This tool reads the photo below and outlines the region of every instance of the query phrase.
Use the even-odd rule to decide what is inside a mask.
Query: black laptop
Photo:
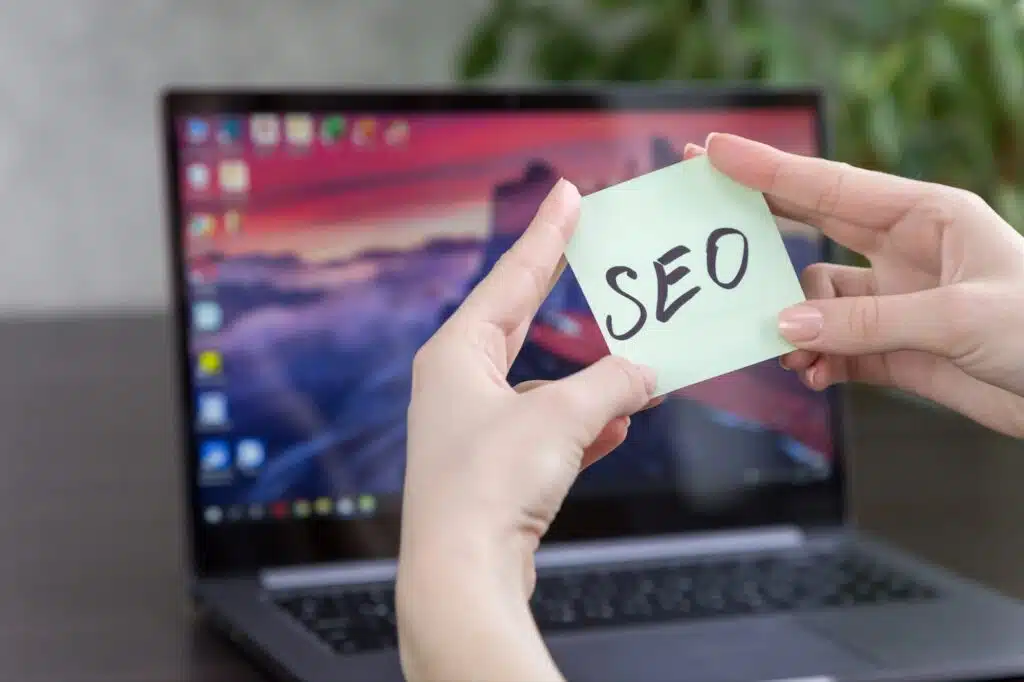
[[[275,673],[302,682],[399,679],[393,591],[406,443],[406,413],[413,355],[524,229],[544,195],[561,175],[587,193],[680,161],[684,145],[714,131],[733,132],[802,154],[825,155],[821,96],[814,91],[715,90],[670,86],[519,91],[172,90],[163,97],[170,240],[180,375],[193,598],[210,618]],[[847,523],[840,393],[812,393],[772,360],[683,389],[657,408],[634,416],[628,439],[615,453],[582,474],[539,553],[533,612],[562,670],[571,680],[740,680],[970,679],[1018,672],[1024,664],[1024,609],[1016,603],[866,538]],[[565,377],[609,352],[570,269],[566,271],[537,315],[509,381]],[[778,221],[795,268],[828,258],[829,246],[813,227]]]

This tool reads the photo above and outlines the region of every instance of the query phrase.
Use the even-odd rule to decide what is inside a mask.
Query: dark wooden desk
[[[0,679],[22,682],[119,682],[197,680],[244,682],[265,679],[229,646],[195,623],[185,598],[180,473],[174,428],[168,326],[162,316],[138,316],[133,318],[11,322],[0,325],[0,356],[3,369],[0,396]],[[1024,447],[945,414],[866,390],[852,396],[854,504],[862,524],[925,556],[1017,596],[1024,596],[1024,534],[1017,529],[1024,516]]]

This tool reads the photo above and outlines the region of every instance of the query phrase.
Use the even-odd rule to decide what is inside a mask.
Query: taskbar
[[[337,497],[319,497],[311,499],[281,500],[265,503],[214,505],[204,505],[201,510],[202,520],[209,525],[218,525],[228,523],[250,522],[315,518],[356,519],[372,518],[377,514],[380,504],[380,497],[372,494],[356,494]]]

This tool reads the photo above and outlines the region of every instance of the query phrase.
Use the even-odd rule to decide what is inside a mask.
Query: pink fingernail
[[[822,313],[814,307],[806,305],[798,305],[780,312],[778,319],[778,328],[780,333],[784,338],[792,343],[804,343],[814,340],[822,331],[824,324]]]
[[[556,183],[552,191],[552,195],[558,196],[561,199],[565,199],[574,198],[573,195],[578,195],[578,191],[576,187],[573,183],[562,177]]]
[[[566,222],[573,213],[579,208],[579,194],[574,185],[561,177],[555,184],[541,204],[537,212],[538,216],[542,216],[545,221],[560,225]]]

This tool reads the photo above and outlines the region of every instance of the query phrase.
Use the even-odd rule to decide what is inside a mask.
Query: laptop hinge
[[[729,532],[693,533],[622,540],[611,540],[543,546],[537,553],[536,561],[537,569],[569,567],[631,561],[654,561],[682,557],[696,557],[713,555],[787,550],[799,548],[804,542],[804,533],[798,527],[772,527]]]
[[[272,590],[286,590],[307,589],[333,585],[341,585],[364,584],[394,581],[397,573],[397,564],[395,560],[377,560],[324,564],[263,570],[259,575],[260,583],[264,588]]]
[[[731,532],[697,533],[630,539],[623,539],[544,545],[536,554],[537,569],[560,568],[633,561],[654,561],[673,558],[770,551],[780,551],[799,548],[806,541],[803,533],[798,527],[772,527]],[[260,580],[262,587],[273,590],[307,589],[332,585],[362,584],[394,581],[396,574],[396,562],[392,560],[381,560],[271,569],[261,571]]]

